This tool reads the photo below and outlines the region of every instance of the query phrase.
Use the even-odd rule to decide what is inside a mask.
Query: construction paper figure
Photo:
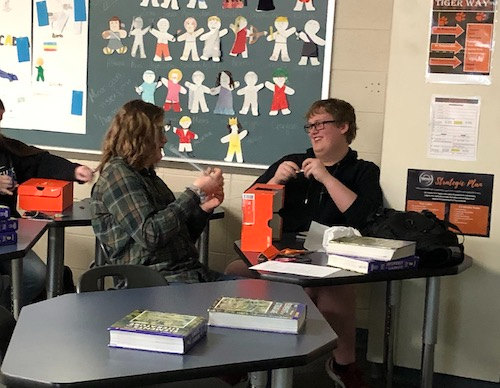
[[[44,70],[43,66],[44,62],[43,58],[39,57],[36,61],[36,65],[35,67],[37,70],[37,75],[36,80],[37,82],[40,81],[44,82],[45,81],[44,74]]]
[[[186,4],[187,8],[193,9],[197,6],[195,5],[198,4],[198,8],[201,9],[206,9],[208,8],[207,4],[205,0],[189,0],[188,4],[187,5]]]
[[[240,84],[239,81],[234,81],[231,72],[224,70],[218,73],[216,84],[216,87],[211,89],[211,95],[218,95],[217,103],[213,111],[214,114],[229,115],[234,115],[235,113],[233,107],[233,97],[232,93],[234,89],[238,88]]]
[[[150,70],[146,70],[143,74],[143,83],[139,86],[135,86],[135,91],[140,95],[142,100],[149,103],[155,104],[155,93],[157,88],[162,85],[161,81],[157,81],[154,71]]]
[[[163,8],[167,9],[167,8],[171,7],[171,9],[175,10],[179,10],[178,0],[163,0],[163,1],[160,6]]]
[[[187,91],[180,83],[183,75],[181,70],[174,68],[169,71],[168,75],[168,79],[163,77],[161,78],[161,82],[168,90],[165,102],[163,107],[165,111],[169,111],[172,108],[174,112],[178,112],[182,111],[180,104],[179,94],[186,94]]]
[[[188,61],[190,54],[193,61],[198,61],[200,60],[197,49],[196,42],[196,38],[200,36],[204,32],[203,28],[196,30],[197,25],[197,21],[192,17],[187,17],[184,22],[184,27],[186,31],[176,39],[180,42],[184,41],[185,43],[183,53],[179,60]]]
[[[297,0],[296,4],[293,10],[296,11],[302,11],[303,8],[305,4],[305,7],[306,11],[315,11],[315,7],[313,5],[313,0]]]
[[[290,58],[288,54],[288,50],[287,41],[288,37],[296,32],[296,27],[289,28],[288,18],[284,16],[280,16],[275,19],[274,25],[276,29],[276,32],[272,32],[265,38],[269,41],[275,41],[273,52],[269,59],[272,61],[277,61],[281,55],[282,62],[289,62]]]
[[[258,107],[258,92],[264,87],[264,83],[257,84],[258,78],[257,74],[251,70],[245,74],[244,79],[246,86],[238,90],[237,93],[239,95],[243,95],[244,99],[242,107],[239,113],[245,115],[248,113],[250,108],[253,116],[259,116]]]
[[[48,12],[49,17],[51,22],[50,22],[52,30],[52,38],[62,38],[64,30],[67,24],[72,12],[73,6],[68,2],[64,2],[60,10],[56,12]]]
[[[157,23],[157,29],[152,28],[148,31],[157,38],[157,42],[155,50],[155,55],[152,61],[161,61],[162,57],[166,61],[171,61],[172,59],[169,49],[168,42],[175,42],[176,40],[175,36],[169,33],[170,23],[167,18],[160,18]]]
[[[222,8],[224,9],[228,9],[243,8],[245,4],[244,5],[244,0],[222,0]]]
[[[190,130],[192,122],[191,118],[188,116],[183,116],[179,121],[180,128],[178,127],[173,128],[173,132],[179,137],[179,144],[178,151],[182,153],[186,153],[189,157],[194,157],[193,150],[191,142],[193,140],[198,139],[198,135]]]
[[[127,32],[123,29],[123,25],[120,20],[117,16],[112,16],[109,21],[109,30],[103,31],[102,35],[103,39],[108,40],[108,45],[105,47],[103,49],[104,54],[109,55],[116,51],[117,53],[121,54],[125,54],[128,48],[122,44],[121,40],[127,36]]]
[[[234,24],[230,24],[230,29],[235,33],[235,39],[232,47],[230,51],[230,56],[236,56],[240,53],[243,58],[248,58],[247,43],[247,38],[250,32],[247,28],[248,22],[246,18],[242,16],[237,16]]]
[[[210,94],[211,91],[209,87],[202,84],[205,79],[205,74],[201,71],[198,70],[193,73],[192,78],[192,83],[186,80],[185,85],[189,89],[188,100],[188,107],[191,113],[198,113],[200,109],[204,113],[209,111],[205,98],[205,94]]]
[[[203,51],[201,58],[203,60],[209,60],[211,57],[214,62],[220,62],[221,52],[221,47],[220,38],[224,36],[228,33],[228,29],[225,28],[221,30],[221,19],[217,16],[210,16],[207,20],[207,24],[209,31],[205,33],[200,36],[200,41],[205,41]]]
[[[241,140],[248,135],[248,130],[242,130],[242,126],[238,121],[236,117],[228,119],[229,124],[228,125],[229,134],[225,136],[220,139],[221,143],[228,143],[228,148],[226,157],[223,160],[231,163],[235,155],[237,163],[242,163],[243,161],[242,149],[241,144]]]
[[[151,5],[154,7],[159,7],[159,0],[151,0]],[[147,7],[149,3],[149,0],[142,0],[140,4],[140,6],[145,7]]]
[[[131,56],[135,58],[138,48],[140,51],[140,58],[146,58],[144,46],[144,35],[151,29],[151,25],[144,28],[144,22],[142,17],[138,16],[139,17],[134,17],[129,35],[134,37],[134,39],[131,51]]]
[[[273,0],[259,0],[256,10],[259,11],[270,11],[275,9],[274,3]]]
[[[295,90],[285,84],[288,79],[288,73],[286,69],[282,68],[277,68],[273,73],[273,83],[266,81],[265,83],[265,87],[273,92],[273,99],[271,105],[271,109],[269,113],[270,116],[276,116],[280,110],[283,115],[287,115],[291,113],[286,95],[293,95],[295,92]]]
[[[301,53],[301,58],[298,64],[302,66],[307,64],[309,58],[311,65],[316,66],[321,65],[318,58],[319,54],[318,46],[323,46],[327,43],[325,40],[317,36],[317,33],[320,29],[320,23],[315,20],[308,20],[304,26],[304,30],[296,33],[297,38],[303,41],[303,45]]]

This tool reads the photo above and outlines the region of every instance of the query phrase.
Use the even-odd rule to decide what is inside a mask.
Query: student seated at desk
[[[212,211],[221,204],[224,198],[222,171],[218,168],[209,168],[176,198],[173,193],[155,173],[155,165],[162,159],[164,146],[167,142],[163,108],[140,100],[133,100],[123,105],[115,115],[105,136],[102,149],[102,158],[98,168],[100,176],[93,188],[91,205],[92,225],[97,238],[104,244],[111,262],[137,264],[148,266],[157,270],[170,282],[194,283],[236,278],[210,270],[199,262],[195,243],[208,222]]]
[[[369,215],[382,205],[382,192],[379,182],[379,169],[374,163],[358,159],[356,151],[352,150],[349,146],[356,136],[357,128],[355,110],[348,102],[332,98],[314,102],[306,114],[307,122],[304,128],[309,137],[312,147],[302,154],[287,155],[272,165],[255,183],[285,184],[285,204],[280,213],[283,219],[283,232],[299,232],[308,231],[311,221],[315,221],[328,226],[339,225],[361,228]],[[340,385],[349,388],[366,387],[355,361],[355,289],[353,285],[321,287],[305,289],[338,335],[338,345],[325,367],[329,376]],[[242,276],[254,276],[243,261],[239,260],[229,264],[225,272]]]
[[[53,155],[48,152],[4,136],[0,132],[0,204],[9,206],[13,217],[21,217],[16,209],[17,201],[17,190],[18,185],[32,178],[39,178],[58,179],[83,183],[91,180],[93,176],[93,170],[86,166],[71,162],[61,157]],[[45,287],[45,280],[46,268],[44,263],[32,250],[23,258],[23,277],[22,285],[23,305],[28,304],[40,294]],[[10,274],[10,261],[2,261],[0,265],[0,274]],[[10,308],[10,293],[4,293],[0,298],[0,304]],[[0,99],[0,123],[6,108],[3,103]]]

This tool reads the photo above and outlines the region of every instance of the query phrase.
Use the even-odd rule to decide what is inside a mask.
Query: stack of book
[[[361,236],[350,236],[332,240],[328,244],[327,248],[328,260],[328,265],[343,269],[366,274],[371,273],[393,270],[414,269],[418,268],[419,257],[415,255],[416,243],[412,241],[397,240],[381,238]]]
[[[9,207],[4,205],[0,205],[0,245],[8,245],[17,243],[17,238],[18,220],[15,218],[11,218],[11,213]]]

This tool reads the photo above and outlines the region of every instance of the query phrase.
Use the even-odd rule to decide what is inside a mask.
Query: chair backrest
[[[164,286],[168,285],[168,281],[157,271],[148,267],[140,265],[124,264],[112,264],[92,268],[83,273],[80,277],[77,286],[77,293],[92,291],[97,291],[102,290],[101,285],[106,277],[115,277],[124,284],[119,288],[138,288],[160,286]]]

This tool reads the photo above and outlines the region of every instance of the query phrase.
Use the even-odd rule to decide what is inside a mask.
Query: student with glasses
[[[313,146],[302,153],[285,156],[269,167],[254,183],[285,184],[285,199],[284,208],[279,212],[283,219],[283,232],[296,232],[307,231],[312,221],[331,226],[336,225],[349,226],[362,229],[369,215],[382,205],[382,192],[379,181],[380,169],[373,163],[358,158],[357,152],[351,149],[350,145],[356,136],[357,130],[355,110],[349,103],[338,99],[331,98],[314,102],[306,114],[307,122],[303,127]],[[342,387],[353,388],[366,387],[355,361],[355,285],[350,285],[306,288],[306,291],[338,335],[338,345],[327,362],[326,369],[329,376]],[[227,275],[254,276],[242,260],[230,263],[226,270]]]

